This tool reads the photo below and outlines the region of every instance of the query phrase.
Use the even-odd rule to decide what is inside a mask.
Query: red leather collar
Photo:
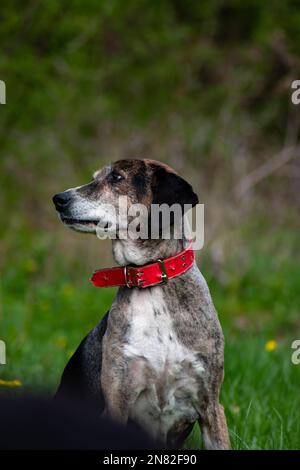
[[[169,279],[175,278],[190,269],[194,262],[195,256],[192,246],[192,242],[191,241],[187,248],[174,256],[141,266],[130,266],[107,268],[95,271],[91,279],[92,283],[97,287],[126,286],[130,288],[133,287],[144,288],[161,284],[167,283]]]

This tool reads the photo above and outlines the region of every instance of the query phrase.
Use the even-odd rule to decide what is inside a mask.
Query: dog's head
[[[69,189],[54,196],[53,201],[63,223],[75,230],[85,232],[95,233],[98,228],[109,233],[111,226],[120,230],[127,228],[128,220],[119,216],[121,210],[120,201],[125,200],[120,196],[126,196],[127,208],[134,204],[143,204],[149,211],[152,204],[166,204],[170,206],[176,203],[182,206],[186,205],[195,206],[198,202],[198,197],[193,191],[191,185],[178,175],[175,171],[165,164],[151,160],[139,160],[129,159],[115,162],[94,173],[93,180],[89,183],[79,187]],[[115,223],[117,215],[119,226]]]

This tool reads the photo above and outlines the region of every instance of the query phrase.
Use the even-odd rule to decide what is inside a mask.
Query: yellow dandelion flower
[[[6,380],[0,379],[0,386],[12,387],[21,387],[22,385],[21,381],[17,379],[13,380]]]
[[[60,337],[56,338],[55,342],[56,346],[62,349],[64,349],[65,348],[67,344],[67,340],[65,336],[58,336]]]
[[[276,340],[270,340],[266,342],[265,346],[265,350],[269,352],[271,352],[275,350],[277,348],[278,344]]]

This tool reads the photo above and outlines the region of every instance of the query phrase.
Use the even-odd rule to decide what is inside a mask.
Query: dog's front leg
[[[129,401],[128,390],[126,389],[124,381],[122,379],[123,374],[118,374],[118,367],[113,370],[103,367],[101,378],[101,385],[103,390],[105,401],[105,410],[104,415],[124,426],[126,426],[128,420],[129,414]]]
[[[126,398],[123,394],[118,391],[110,390],[105,396],[105,401],[106,405],[104,413],[104,416],[109,418],[123,426],[127,425],[129,414],[129,408],[127,403]]]
[[[210,450],[228,450],[231,448],[230,443],[228,432],[227,424],[223,406],[216,402],[208,405],[207,409],[203,412],[201,414],[199,421],[200,426],[204,442],[205,449]]]
[[[133,359],[127,362],[122,358],[115,358],[113,368],[109,362],[103,364],[101,378],[101,385],[104,393],[105,401],[105,414],[122,425],[126,426],[130,413],[133,408],[137,398],[144,386],[143,381],[144,374],[142,364],[144,362],[139,359]]]

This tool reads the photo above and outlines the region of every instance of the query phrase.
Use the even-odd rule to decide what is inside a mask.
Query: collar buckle
[[[168,276],[164,260],[162,259],[157,259],[158,264],[159,263],[162,274],[161,275],[161,283],[159,284],[167,284],[169,279]]]
[[[132,288],[133,286],[132,278],[130,279],[129,280],[128,272],[128,268],[130,268],[130,266],[124,266],[124,274],[126,286],[129,288]]]
[[[143,284],[144,280],[139,278],[144,273],[141,271],[137,271],[137,273],[133,274],[133,272],[129,269],[133,267],[129,265],[124,267],[124,271],[125,283],[128,288],[132,288],[135,287],[141,288]]]

